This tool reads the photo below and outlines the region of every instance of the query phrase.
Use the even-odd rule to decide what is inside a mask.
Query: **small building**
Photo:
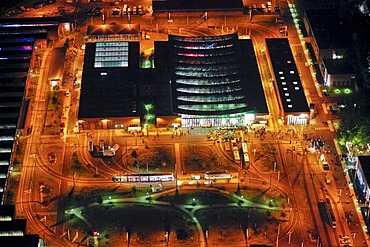
[[[356,75],[354,67],[352,61],[349,59],[335,59],[323,58],[322,68],[324,77],[324,85],[330,87],[352,87],[350,88],[356,87]]]

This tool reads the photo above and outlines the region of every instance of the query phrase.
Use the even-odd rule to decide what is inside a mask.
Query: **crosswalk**
[[[327,126],[324,126],[320,127],[315,127],[315,130],[329,130],[329,127]]]
[[[297,144],[297,152],[302,154],[303,153],[303,149],[302,144],[303,143],[299,142]]]

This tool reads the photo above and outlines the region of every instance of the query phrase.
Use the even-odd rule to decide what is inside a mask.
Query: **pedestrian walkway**
[[[313,129],[318,130],[329,130],[329,127],[327,126],[323,126],[321,127],[316,127]]]
[[[190,217],[194,222],[198,230],[200,239],[201,247],[207,246],[207,242],[205,238],[204,231],[199,221],[195,215],[196,211],[203,209],[212,208],[238,207],[255,208],[271,210],[281,210],[281,208],[276,207],[272,207],[268,205],[256,203],[243,198],[235,194],[215,188],[211,187],[203,187],[200,189],[207,190],[212,190],[235,198],[238,202],[233,203],[215,204],[210,205],[192,204],[173,204],[170,202],[155,200],[164,195],[176,193],[176,188],[171,189],[164,191],[149,196],[142,196],[134,198],[113,198],[109,197],[105,199],[100,203],[96,202],[88,204],[87,206],[83,206],[70,209],[65,211],[65,214],[69,214],[75,216],[81,220],[92,230],[95,225],[88,221],[83,212],[87,209],[100,206],[107,205],[114,203],[129,203],[148,204],[167,207],[172,207],[174,206]],[[181,190],[190,190],[192,189],[197,191],[201,188],[188,187],[184,186]]]

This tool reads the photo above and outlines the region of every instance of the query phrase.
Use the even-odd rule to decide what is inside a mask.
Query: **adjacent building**
[[[279,113],[281,118],[285,124],[308,124],[310,117],[310,111],[308,104],[300,78],[289,43],[287,38],[270,38],[266,40],[267,52],[269,59],[271,70],[273,73],[273,78],[272,78],[279,105]]]
[[[304,25],[314,54],[318,69],[317,73],[321,73],[324,86],[341,88],[346,87],[357,89],[357,87],[354,67],[352,59],[352,49],[350,43],[350,36],[345,31],[344,24],[340,19],[335,9],[309,9],[305,11],[303,19]]]

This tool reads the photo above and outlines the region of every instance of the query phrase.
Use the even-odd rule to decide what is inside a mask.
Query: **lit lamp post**
[[[177,163],[175,163],[175,179],[176,193],[178,193],[178,174]]]

